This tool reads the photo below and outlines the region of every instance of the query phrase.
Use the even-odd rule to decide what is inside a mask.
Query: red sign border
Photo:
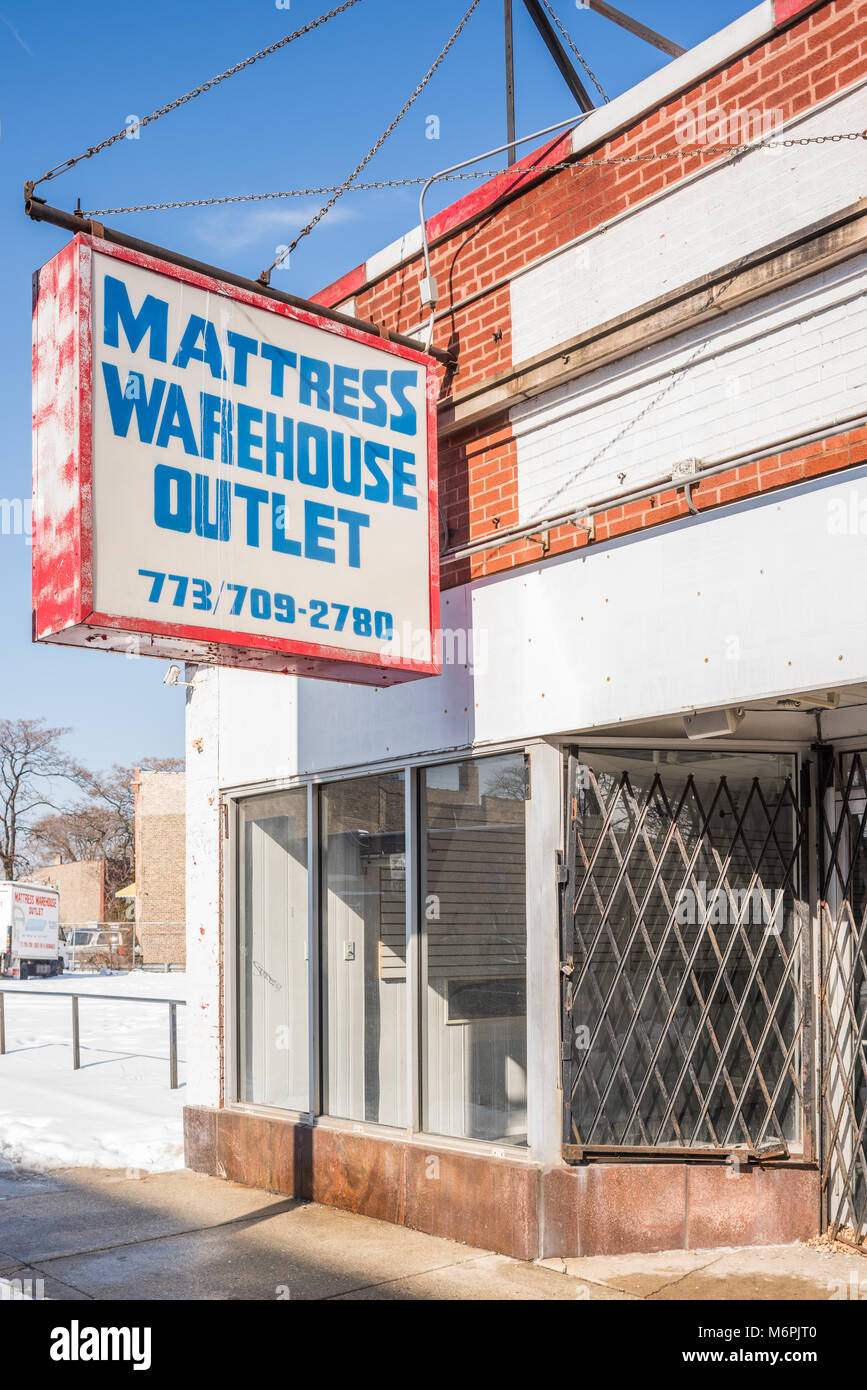
[[[87,235],[79,234],[34,275],[33,412],[33,640],[130,653],[132,644],[116,642],[119,632],[145,638],[140,654],[382,686],[440,673],[436,636],[439,613],[439,523],[437,477],[437,381],[435,360],[418,351],[377,337],[375,347],[425,368],[427,427],[430,662],[402,657],[386,664],[374,653],[273,637],[100,613],[93,609],[92,418],[92,262],[94,253],[132,264],[217,295],[309,325],[339,337],[370,345],[371,334],[158,258]],[[64,374],[71,379],[72,401],[61,386]],[[48,402],[40,401],[40,390],[47,386]],[[52,456],[46,459],[45,432]]]

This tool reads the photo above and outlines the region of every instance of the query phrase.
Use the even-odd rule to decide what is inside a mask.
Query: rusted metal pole
[[[216,279],[366,333],[381,337],[395,344],[426,352],[444,365],[453,366],[456,358],[446,350],[434,347],[426,348],[416,339],[380,327],[369,321],[361,320],[331,308],[270,287],[224,269],[192,259],[167,248],[146,242],[100,223],[46,204],[36,197],[26,197],[25,212],[32,220],[45,222],[73,233],[90,235]]]
[[[169,1037],[170,1059],[170,1089],[178,1089],[177,1025],[177,1003],[173,1000],[169,1005]]]
[[[80,1069],[79,1013],[79,996],[76,994],[72,994],[72,1031],[73,1069]]]

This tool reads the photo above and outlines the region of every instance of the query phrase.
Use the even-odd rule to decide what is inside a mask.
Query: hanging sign
[[[439,672],[432,639],[439,613],[434,360],[423,354],[255,293],[81,234],[34,277],[34,639],[75,646],[382,685]]]

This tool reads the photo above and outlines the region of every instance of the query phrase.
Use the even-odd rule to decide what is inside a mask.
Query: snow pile
[[[0,1168],[13,1165],[42,1170],[75,1166],[114,1168],[153,1172],[183,1167],[182,1109],[184,1093],[185,1007],[178,1007],[179,1088],[170,1090],[168,1003],[130,1003],[137,998],[185,998],[185,975],[135,972],[125,974],[80,974],[15,982],[0,977],[0,986],[15,992],[5,994],[6,1056],[0,1056]],[[27,997],[72,990],[79,994],[81,1069],[72,1068],[72,999]],[[113,998],[87,1000],[87,994],[111,994]]]

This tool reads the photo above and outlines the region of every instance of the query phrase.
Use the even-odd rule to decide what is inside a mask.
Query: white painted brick
[[[517,278],[511,285],[513,362],[520,362],[778,239],[853,202],[867,193],[867,168],[862,141],[802,147],[776,152],[754,152],[701,173],[563,252]],[[860,130],[867,126],[867,87],[866,83],[785,127],[786,138]]]
[[[517,444],[520,517],[522,524],[575,504],[582,507],[618,491],[642,487],[667,476],[676,460],[687,455],[712,460],[773,445],[776,441],[867,410],[867,382],[859,366],[867,357],[867,257],[863,255],[622,360],[512,408],[511,421]]]

